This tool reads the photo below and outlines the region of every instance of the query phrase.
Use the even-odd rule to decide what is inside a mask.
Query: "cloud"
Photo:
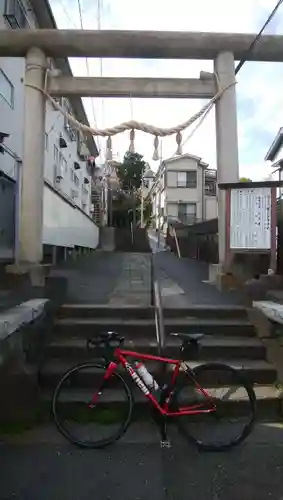
[[[174,3],[161,0],[101,0],[101,29],[160,30],[234,32],[258,32],[275,4],[269,0],[247,0],[240,2],[236,0],[199,0],[193,3],[186,0],[175,0]],[[283,64],[246,62],[237,78],[237,90],[240,174],[257,179],[268,176],[269,168],[264,161],[265,154],[282,121],[283,94],[281,90],[283,78]],[[107,127],[132,118],[161,126],[171,126],[186,120],[204,104],[201,100],[183,100],[131,99],[83,99],[91,123],[95,122],[99,127]],[[165,77],[197,77],[200,70],[213,71],[212,61],[133,60],[108,59],[102,61],[102,76]],[[216,165],[214,113],[211,113],[192,138],[185,146],[185,150],[202,157],[212,166]],[[71,29],[80,26],[78,4],[72,0],[51,0],[51,5],[59,28]],[[83,25],[85,29],[96,29],[99,25],[97,10],[97,3],[92,0],[81,0],[83,16]],[[153,138],[144,134],[136,133],[136,148],[149,160],[151,159]],[[126,133],[113,138],[113,150],[122,156],[129,143],[129,134]],[[267,33],[283,33],[283,9],[281,8],[268,29]],[[162,152],[164,157],[173,155],[176,148],[175,137],[162,139]],[[84,59],[71,59],[71,65],[75,75],[87,75],[87,67]],[[89,59],[89,71],[92,76],[100,76],[101,64],[98,59]],[[99,147],[104,148],[104,140],[99,140]]]

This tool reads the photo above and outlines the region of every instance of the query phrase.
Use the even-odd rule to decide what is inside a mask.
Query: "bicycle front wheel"
[[[190,371],[184,373],[184,383],[177,392],[174,404],[179,408],[186,406],[201,405],[203,409],[211,408],[211,402],[215,407],[215,411],[208,413],[200,413],[193,415],[186,415],[175,418],[177,425],[181,433],[201,449],[207,451],[224,451],[241,443],[251,432],[255,421],[256,413],[256,398],[252,386],[241,371],[221,363],[209,363],[196,367],[190,374]],[[208,397],[203,394],[197,384],[204,390]]]
[[[78,446],[85,448],[101,448],[111,444],[124,434],[131,420],[133,402],[132,393],[122,376],[115,371],[108,380],[103,383],[106,367],[92,363],[86,363],[72,368],[62,377],[55,390],[52,405],[53,418],[58,429],[69,441]],[[92,400],[96,393],[96,401]]]

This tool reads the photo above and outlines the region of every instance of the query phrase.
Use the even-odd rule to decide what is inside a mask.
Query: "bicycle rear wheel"
[[[217,409],[210,413],[202,413],[177,417],[176,423],[181,433],[201,449],[207,451],[224,451],[241,443],[251,433],[256,417],[256,398],[252,386],[240,371],[221,363],[210,363],[196,367],[193,371],[184,372],[184,382],[180,388],[176,390],[174,405],[177,408],[199,404],[205,409],[211,407],[211,401]],[[194,383],[193,378],[205,390],[210,400],[204,396]]]
[[[52,410],[54,421],[59,431],[72,443],[83,448],[101,448],[109,445],[120,438],[125,432],[131,420],[133,400],[131,391],[122,376],[115,371],[108,380],[103,383],[106,367],[92,363],[86,363],[72,368],[62,377],[55,390],[52,403]],[[93,395],[97,393],[97,399],[93,405]]]

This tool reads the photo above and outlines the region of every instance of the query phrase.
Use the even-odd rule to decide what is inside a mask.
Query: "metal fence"
[[[210,220],[202,221],[196,224],[188,226],[172,225],[169,227],[167,235],[167,243],[173,252],[178,253],[176,242],[173,229],[175,230],[181,256],[191,258],[210,263],[218,263],[218,219],[212,219]]]

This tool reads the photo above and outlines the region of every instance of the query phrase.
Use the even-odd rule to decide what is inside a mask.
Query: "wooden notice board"
[[[264,251],[269,251],[271,248],[271,235],[272,195],[270,187],[257,187],[253,188],[231,189],[230,198],[230,250],[235,251],[249,250]]]

